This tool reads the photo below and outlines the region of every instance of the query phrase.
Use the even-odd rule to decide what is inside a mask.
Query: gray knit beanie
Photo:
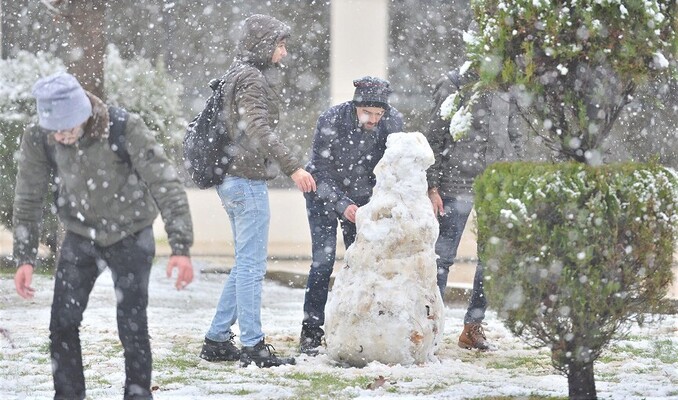
[[[355,88],[353,101],[356,107],[379,107],[384,109],[388,109],[388,100],[389,96],[392,92],[388,81],[379,78],[368,76],[354,80],[353,84]]]
[[[92,108],[91,103],[85,91],[74,76],[62,72],[38,80],[33,87],[32,94],[36,99],[39,121],[39,125],[43,128],[50,130],[64,130],[73,128],[85,122],[92,115]]]

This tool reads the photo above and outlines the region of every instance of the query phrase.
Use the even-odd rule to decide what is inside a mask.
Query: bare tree
[[[104,62],[106,43],[104,28],[106,3],[102,0],[43,0],[43,4],[54,14],[56,23],[63,21],[69,24],[68,46],[68,55],[66,61],[70,73],[77,77],[84,88],[104,100]]]
[[[27,7],[27,0],[2,0],[0,3],[0,15],[2,16],[1,35],[1,55],[2,59],[10,58],[20,46],[20,42],[19,37],[21,36],[19,30],[21,16]]]

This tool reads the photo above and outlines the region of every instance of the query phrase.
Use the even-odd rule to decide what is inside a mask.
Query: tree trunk
[[[160,53],[164,58],[164,62],[166,67],[169,72],[174,72],[175,66],[175,60],[173,56],[174,49],[181,44],[175,43],[175,39],[181,36],[176,34],[177,24],[176,17],[175,15],[176,11],[172,8],[165,7],[165,0],[160,0],[160,6],[162,18],[162,22],[163,40],[161,44],[162,51]]]
[[[571,363],[568,376],[569,400],[593,400],[597,399],[593,367],[593,362],[585,362],[581,363]]]
[[[70,25],[68,70],[77,78],[85,89],[104,100],[104,62],[106,42],[104,33],[105,13],[105,0],[70,0],[65,15]]]
[[[6,59],[14,57],[19,50],[24,49],[20,40],[21,36],[21,20],[20,16],[23,10],[27,9],[27,0],[0,0],[0,7],[1,11],[0,15],[2,20],[1,25],[1,33],[0,37],[1,45],[1,58]]]

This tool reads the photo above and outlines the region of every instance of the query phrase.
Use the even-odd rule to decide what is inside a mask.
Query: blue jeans
[[[56,268],[54,290],[50,322],[50,348],[55,394],[54,399],[84,399],[86,395],[79,332],[79,328],[95,281],[107,265],[111,271],[117,299],[117,322],[119,335],[124,351],[126,377],[124,395],[125,400],[152,399],[151,388],[152,359],[147,324],[147,312],[149,277],[155,252],[155,245],[152,228],[150,226],[108,247],[99,246],[89,239],[67,231],[64,239]]]
[[[231,327],[237,320],[240,328],[240,342],[245,346],[254,346],[264,338],[261,325],[261,304],[262,286],[267,264],[267,251],[270,216],[269,201],[266,181],[254,180],[229,175],[216,189],[230,220],[233,236],[235,252],[235,264],[230,272],[219,300],[214,318],[206,335],[207,339],[223,343],[231,338]]]
[[[344,220],[334,209],[334,205],[323,201],[313,193],[305,193],[307,211],[312,243],[312,262],[309,273],[304,302],[304,316],[302,324],[303,329],[317,330],[324,324],[325,308],[328,296],[330,278],[332,273],[335,262],[337,241],[336,239],[338,222],[340,222],[346,249],[355,241],[356,233],[356,227],[354,223]],[[361,206],[368,202],[369,198],[362,198],[354,201],[356,205]]]
[[[443,203],[445,215],[439,217],[439,235],[435,247],[436,253],[439,257],[437,261],[437,281],[440,292],[443,297],[446,286],[450,268],[453,265],[465,226],[473,206],[473,198],[469,197],[443,198]],[[478,261],[474,277],[472,294],[466,314],[464,318],[464,323],[480,323],[484,318],[487,303],[483,287],[483,265]]]

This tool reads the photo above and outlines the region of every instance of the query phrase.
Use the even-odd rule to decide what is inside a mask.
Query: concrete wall
[[[351,99],[353,95],[352,81],[357,78],[368,75],[387,79],[388,53],[388,36],[389,24],[387,0],[332,0],[331,4],[330,53],[330,77],[332,104],[337,104]]]
[[[297,190],[271,189],[270,193],[271,223],[269,235],[269,254],[278,257],[310,257],[311,252],[310,237],[303,195]],[[232,231],[228,217],[214,189],[205,190],[189,189],[187,192],[193,220],[195,241],[192,254],[205,256],[220,255],[233,256],[233,251]],[[159,243],[158,252],[162,254],[169,251],[162,221],[158,218],[155,224],[156,239]]]
[[[310,234],[303,195],[298,190],[270,189],[271,223],[269,237],[269,254],[276,258],[301,258],[310,259],[311,253]],[[194,245],[191,252],[195,256],[232,256],[234,251],[230,223],[217,195],[214,190],[188,189],[187,193],[194,226]],[[170,251],[162,221],[159,217],[154,224],[158,255],[168,255]],[[468,226],[462,241],[459,258],[475,258],[475,238]],[[0,227],[0,255],[12,255],[12,233]],[[337,250],[338,256],[342,256],[344,248],[343,241],[339,233]]]
[[[270,189],[271,223],[269,237],[269,255],[278,258],[310,258],[311,254],[310,234],[303,195],[297,189]],[[195,241],[191,254],[198,256],[233,256],[233,246],[231,229],[227,214],[222,208],[219,198],[214,190],[205,190],[189,189],[187,192],[193,220]],[[468,223],[462,242],[458,256],[462,258],[476,258],[475,238]],[[162,222],[159,217],[155,224],[155,231],[159,254],[168,254],[169,250]],[[338,234],[337,255],[343,255],[344,244],[340,234]]]

